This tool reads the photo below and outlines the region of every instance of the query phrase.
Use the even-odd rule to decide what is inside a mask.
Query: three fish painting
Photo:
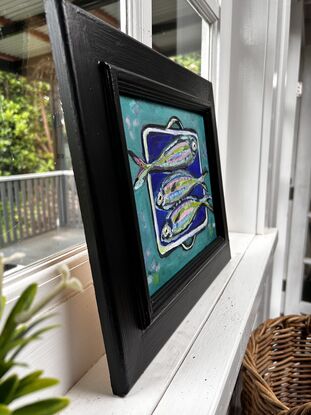
[[[150,172],[155,171],[171,171],[177,168],[181,168],[186,167],[194,161],[197,153],[197,142],[193,136],[179,135],[173,142],[166,147],[158,159],[152,163],[148,164],[129,150],[129,154],[140,168],[137,178],[135,181],[134,188],[136,190],[143,185],[145,179]]]
[[[129,156],[140,169],[134,181],[134,190],[138,191],[148,181],[150,201],[152,207],[159,253],[163,256],[180,245],[187,251],[193,247],[197,233],[203,230],[208,225],[208,211],[213,212],[212,198],[204,181],[209,172],[201,170],[200,154],[198,136],[195,131],[184,129],[180,120],[174,116],[169,119],[166,127],[156,126],[148,126],[143,128],[142,135],[146,158],[139,156],[132,151],[128,150]],[[195,189],[200,188],[199,194]],[[178,128],[172,128],[175,124]]]

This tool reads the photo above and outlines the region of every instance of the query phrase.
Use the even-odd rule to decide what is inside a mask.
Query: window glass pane
[[[201,72],[201,42],[202,20],[193,9],[186,0],[153,0],[152,21],[152,34],[153,48],[190,70],[198,74]]]
[[[8,274],[14,273],[14,265],[26,266],[62,251],[70,249],[75,245],[84,242],[84,234],[63,116],[44,11],[43,0],[1,0],[0,5],[0,203],[0,250],[6,256],[16,252],[25,253],[24,257],[14,262]],[[118,29],[120,25],[120,1],[79,0],[74,2]]]

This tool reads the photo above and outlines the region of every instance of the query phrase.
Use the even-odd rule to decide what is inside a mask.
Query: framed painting
[[[113,393],[124,396],[230,258],[230,252],[222,185],[212,90],[212,85],[208,82],[69,3],[46,0],[46,10],[76,180],[108,362]]]

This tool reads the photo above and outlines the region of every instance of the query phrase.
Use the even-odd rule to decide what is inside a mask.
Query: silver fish
[[[210,202],[212,200],[211,196],[207,196],[202,199],[197,199],[192,197],[188,197],[181,201],[168,215],[165,223],[161,231],[161,242],[169,243],[177,239],[186,231],[187,231],[193,222],[200,207],[205,205],[209,210],[213,211],[213,208]]]
[[[208,190],[204,181],[207,171],[201,177],[197,178],[193,177],[189,172],[180,170],[176,172],[171,174],[163,180],[159,191],[156,197],[155,201],[157,206],[162,209],[167,210],[171,208],[178,202],[185,197],[189,195],[193,188],[198,185],[202,185],[206,191]]]
[[[198,146],[196,138],[191,135],[178,135],[173,142],[166,146],[156,161],[148,164],[141,158],[136,155],[130,150],[128,152],[133,160],[140,168],[140,169],[134,183],[134,189],[136,190],[142,186],[148,174],[153,171],[172,171],[181,168],[185,168],[192,164],[196,157],[198,150]]]

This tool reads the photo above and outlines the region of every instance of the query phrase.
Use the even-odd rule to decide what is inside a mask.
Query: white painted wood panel
[[[256,319],[256,313],[263,298],[265,278],[268,264],[271,259],[276,239],[276,231],[264,236],[254,236],[247,234],[231,234],[232,259],[181,324],[125,398],[112,396],[109,380],[109,374],[105,357],[98,362],[69,393],[72,403],[63,415],[83,413],[87,411],[87,415],[97,415],[101,413],[119,415],[175,414],[206,413],[214,413],[206,411],[206,397],[211,408],[218,408],[221,393],[229,394],[225,399],[227,405],[229,401],[249,333]],[[209,389],[215,378],[216,382],[212,390]],[[187,396],[189,387],[192,393]]]
[[[268,216],[267,202],[271,188],[268,178],[269,175],[270,151],[274,144],[274,125],[276,112],[277,94],[277,79],[278,55],[280,51],[277,49],[278,35],[282,27],[281,10],[279,1],[270,1],[268,4],[268,17],[267,38],[265,55],[264,78],[263,110],[262,113],[261,138],[261,153],[259,175],[259,183],[257,207],[257,234],[263,234],[267,228]]]
[[[33,343],[21,353],[19,360],[29,362],[29,370],[36,370],[43,369],[46,376],[54,376],[60,379],[61,383],[56,387],[36,396],[51,396],[55,394],[63,394],[77,382],[86,372],[104,353],[104,345],[100,326],[88,256],[85,247],[80,253],[61,261],[68,264],[73,276],[79,278],[85,290],[81,293],[69,291],[64,292],[56,298],[42,315],[48,312],[55,313],[52,319],[47,320],[46,324],[59,324],[60,327],[44,334],[41,339]],[[25,286],[34,282],[38,282],[38,299],[46,294],[59,282],[60,276],[57,270],[58,264],[52,261],[53,265],[37,272],[30,273],[22,279],[16,276],[5,278],[4,291],[8,302],[5,313],[6,316]]]
[[[261,151],[261,129],[262,125],[267,29],[269,17],[269,0],[241,0],[237,2],[227,1],[221,3],[221,32],[224,28],[225,33],[221,33],[221,48],[226,47],[225,51],[220,50],[220,69],[223,65],[223,58],[227,65],[220,70],[220,85],[224,76],[224,87],[219,90],[218,124],[220,131],[220,143],[227,139],[226,148],[222,144],[221,149],[226,151],[225,168],[226,172],[225,183],[225,192],[229,231],[256,233],[259,178]],[[227,52],[231,55],[228,63]],[[231,33],[227,29],[227,23],[231,29]],[[229,41],[225,36],[231,36]],[[225,17],[230,21],[225,21]]]
[[[298,146],[294,190],[293,210],[291,226],[288,262],[287,283],[285,309],[285,313],[298,313],[303,311],[309,313],[311,312],[311,303],[306,302],[302,305],[302,295],[303,283],[304,263],[311,263],[310,259],[305,259],[306,239],[308,230],[309,216],[308,214],[310,201],[311,167],[311,122],[310,118],[311,98],[311,46],[305,46],[304,51],[303,88],[303,93],[301,101],[300,124],[298,138]]]
[[[281,143],[281,154],[278,191],[277,204],[277,213],[276,226],[279,232],[279,238],[278,245],[276,249],[273,275],[271,301],[271,309],[273,317],[280,314],[282,306],[282,280],[285,279],[288,253],[288,245],[289,241],[288,237],[290,208],[289,197],[290,183],[292,174],[291,170],[295,139],[295,123],[297,99],[296,92],[299,77],[300,57],[302,35],[303,17],[303,2],[292,2],[289,43],[287,69],[287,76],[285,96],[283,126],[283,135]]]
[[[134,386],[128,395],[124,398],[119,398],[112,395],[106,359],[104,358],[77,384],[69,394],[72,401],[71,405],[63,414],[77,414],[81,408],[87,408],[88,415],[98,415],[99,411],[103,411],[107,414],[121,415],[146,415],[152,412],[171,381],[174,375],[182,363],[191,345],[200,332],[205,322],[209,316],[235,270],[241,261],[249,245],[253,239],[253,235],[245,234],[230,234],[232,259],[211,285],[165,345]]]
[[[181,367],[173,379],[154,413],[156,415],[177,414],[181,415],[196,414],[225,414],[227,410],[238,374],[250,333],[256,320],[258,309],[263,297],[265,280],[264,276],[268,275],[267,266],[275,245],[275,232],[260,236],[256,236],[213,311],[187,355]]]

